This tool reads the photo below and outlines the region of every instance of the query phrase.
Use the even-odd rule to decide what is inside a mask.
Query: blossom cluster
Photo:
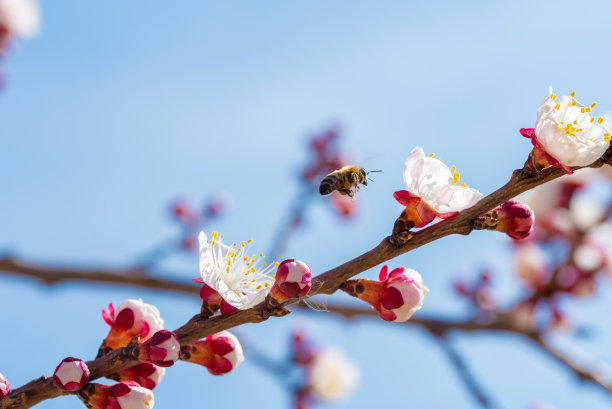
[[[140,362],[136,365],[107,377],[118,382],[112,385],[90,383],[90,371],[86,362],[74,357],[65,358],[56,368],[53,375],[53,380],[56,387],[77,395],[87,407],[95,409],[151,409],[155,405],[153,390],[163,379],[167,367],[171,366],[180,359],[205,366],[212,375],[224,375],[235,369],[244,359],[241,345],[237,338],[229,332],[225,331],[186,345],[181,348],[178,338],[173,332],[163,329],[164,323],[156,306],[132,299],[124,302],[115,309],[112,304],[102,311],[102,316],[110,329],[99,350],[98,357],[117,349],[126,347],[125,353],[130,359]],[[9,394],[9,384],[5,377],[0,373],[0,400]]]
[[[212,232],[210,241],[205,233],[201,232],[199,236],[199,267],[200,277],[192,280],[197,283],[202,284],[200,296],[203,301],[202,313],[209,316],[219,311],[223,316],[238,310],[243,310],[251,308],[267,299],[274,305],[278,305],[292,298],[297,298],[305,296],[311,288],[311,272],[309,266],[303,262],[292,259],[285,260],[281,263],[275,262],[269,264],[265,262],[263,253],[252,254],[250,248],[254,240],[235,242],[230,246],[223,243],[224,236],[216,232]]]

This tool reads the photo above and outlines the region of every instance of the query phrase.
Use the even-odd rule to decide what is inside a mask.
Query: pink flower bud
[[[95,409],[151,409],[154,405],[154,396],[152,391],[139,385],[136,382],[126,381],[111,385],[105,385],[94,383],[90,383],[84,386],[78,393],[79,398],[90,408]]]
[[[210,336],[202,340],[196,341],[183,347],[181,352],[183,360],[205,366],[212,375],[223,375],[229,373],[239,365],[244,359],[242,348],[240,343],[236,337],[227,331],[224,331]]]
[[[71,357],[67,357],[56,368],[53,377],[55,385],[59,388],[69,391],[75,391],[81,388],[89,381],[90,373],[88,366],[81,360]]]
[[[367,302],[375,309],[384,320],[402,322],[407,321],[416,311],[422,307],[422,301],[428,290],[423,284],[422,278],[419,273],[414,270],[406,268],[397,268],[391,271],[387,278],[387,267],[383,266],[379,275],[379,281],[375,281],[364,279],[350,280],[345,283],[341,288],[350,295],[357,297]]]
[[[297,298],[305,296],[309,291],[311,287],[311,280],[312,274],[309,266],[303,262],[293,259],[289,259],[280,263],[277,270],[275,278],[275,282],[269,294],[270,299],[276,304],[280,304],[289,299]]]
[[[9,390],[9,384],[7,380],[1,372],[0,374],[0,400],[4,399],[8,394]]]
[[[103,320],[112,328],[103,343],[103,348],[116,349],[127,345],[132,338],[139,335],[141,342],[147,340],[156,332],[163,328],[164,323],[160,316],[158,309],[153,305],[144,303],[140,300],[130,299],[122,303],[116,311],[111,303],[107,310],[102,311]]]
[[[112,377],[114,379],[118,381],[133,381],[144,387],[152,390],[160,383],[164,376],[166,369],[150,363],[143,363],[124,370]]]
[[[166,330],[160,330],[145,342],[139,345],[139,360],[142,362],[151,363],[163,367],[168,367],[173,365],[180,357],[180,346],[178,338],[173,332]]]
[[[512,238],[518,240],[528,237],[532,231],[535,219],[532,211],[528,206],[516,200],[510,200],[506,202],[473,221],[473,227],[476,229],[484,229],[500,231],[505,233]]]

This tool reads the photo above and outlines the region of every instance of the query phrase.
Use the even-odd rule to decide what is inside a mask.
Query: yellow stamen
[[[601,118],[600,116],[597,120],[598,125],[599,124],[602,124],[603,120],[602,116]]]
[[[253,239],[250,239],[246,242],[248,243],[252,243],[253,241]]]
[[[457,184],[460,179],[460,174],[459,172],[455,172],[453,175],[453,178],[454,184]]]
[[[269,285],[269,283],[267,282],[265,282],[264,286],[267,288]]]
[[[580,113],[585,113],[586,111],[585,107],[581,107],[580,111],[582,112]]]
[[[257,279],[253,279],[250,281],[254,283],[256,280]]]
[[[263,257],[263,253],[259,253],[259,257]]]
[[[230,267],[227,267],[226,269],[226,273],[228,273],[228,275],[230,271]]]
[[[216,243],[216,240],[213,240],[211,244],[213,247]]]
[[[567,105],[569,106],[573,106],[577,105],[577,101],[575,100],[574,100]]]
[[[456,170],[456,167],[454,166],[451,167],[451,171],[453,174]]]
[[[592,108],[589,107],[585,108],[585,111],[588,113],[592,112],[591,111],[591,109]]]
[[[259,285],[255,288],[258,290],[262,288],[262,285]]]
[[[263,262],[263,266],[266,266],[268,264],[265,262]]]
[[[232,246],[235,246],[233,247],[237,246],[237,243],[233,243]]]
[[[551,100],[555,101],[554,100],[556,99],[556,95],[555,94],[551,94],[550,96]]]
[[[278,267],[276,266],[279,266],[279,264],[280,263],[276,262],[275,261],[274,266]]]
[[[559,105],[561,104],[557,103],[554,108],[555,110],[559,110],[561,106]]]
[[[603,136],[606,137],[610,137],[610,133],[608,132],[606,132],[606,134],[605,132]]]
[[[595,118],[591,118],[590,121],[592,124],[595,120]]]
[[[241,246],[244,247],[245,247],[245,242],[243,241],[241,241]]]
[[[435,156],[435,155],[436,154],[432,153],[428,156],[431,158]]]
[[[610,136],[606,136],[605,138],[604,136],[604,142],[610,142],[611,139]]]
[[[575,91],[571,91],[573,92],[569,95],[573,98],[574,98],[576,94],[576,92]]]
[[[220,235],[221,240],[223,237],[224,239],[224,235]]]
[[[213,231],[211,235],[213,238],[216,238],[218,234],[216,231]]]
[[[598,104],[595,102],[591,104],[590,107],[593,108]]]
[[[466,185],[467,184],[463,183],[459,186],[464,187],[466,187]]]

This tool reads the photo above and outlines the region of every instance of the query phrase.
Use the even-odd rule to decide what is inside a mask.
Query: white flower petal
[[[550,96],[539,106],[535,129],[536,138],[544,150],[562,164],[566,166],[585,166],[589,165],[601,157],[609,145],[609,130],[604,125],[591,117],[590,108],[581,105],[568,95],[553,100]]]
[[[437,212],[447,212],[460,211],[471,206],[477,202],[482,196],[478,190],[454,184],[454,176],[451,170],[441,160],[424,156],[423,148],[417,147],[412,150],[405,163],[403,175],[407,190],[423,199],[434,208]]]

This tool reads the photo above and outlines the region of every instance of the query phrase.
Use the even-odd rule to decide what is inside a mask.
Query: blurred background
[[[187,246],[151,262],[152,257],[189,237],[173,212],[177,203],[199,211],[218,201],[221,210],[206,221],[204,229],[221,231],[231,242],[254,238],[254,248],[269,252],[304,196],[308,202],[280,257],[304,260],[316,275],[370,250],[389,234],[402,209],[391,194],[403,188],[403,160],[416,145],[460,170],[462,180],[486,195],[503,185],[528,156],[532,145],[517,130],[534,125],[536,110],[551,85],[559,96],[576,90],[579,101],[598,102],[599,114],[612,110],[612,84],[609,71],[612,4],[604,1],[427,2],[195,2],[176,4],[154,0],[112,4],[58,0],[41,2],[42,25],[36,38],[12,43],[1,61],[4,83],[0,96],[0,183],[0,249],[2,255],[43,266],[97,267],[124,270],[150,262],[153,274],[187,282],[198,275],[196,251]],[[361,367],[361,381],[354,394],[339,402],[323,403],[318,407],[450,407],[457,409],[478,407],[435,339],[417,327],[371,319],[343,320],[333,313],[299,310],[284,318],[238,328],[234,332],[274,360],[287,356],[293,330],[304,330],[319,345],[335,345]],[[158,307],[168,329],[178,328],[200,309],[199,298],[166,292],[98,284],[68,283],[50,287],[27,278],[0,273],[0,370],[15,388],[53,369],[66,355],[92,360],[108,329],[99,312],[109,304],[137,297]],[[487,332],[451,333],[452,342],[497,407],[526,408],[545,401],[555,408],[610,408],[610,394],[577,378],[571,371],[520,336]],[[473,315],[473,305],[455,294],[455,281],[475,282],[483,268],[493,275],[492,299],[500,309],[510,305],[527,291],[515,277],[511,240],[495,232],[476,232],[467,237],[448,237],[388,262],[389,268],[403,266],[419,270],[430,290],[418,315],[460,319]],[[276,379],[251,360],[245,348],[246,361],[230,375],[215,378],[198,366],[178,362],[155,390],[157,407],[292,407],[293,397]],[[585,365],[603,368],[612,361],[612,330],[608,324],[612,302],[610,281],[600,280],[591,297],[563,300],[564,312],[573,329],[550,334],[550,344]],[[304,172],[314,159],[310,142],[331,129],[338,134],[338,149],[356,165],[384,171],[358,193],[349,217],[340,217],[328,198],[305,194]],[[75,397],[63,397],[41,403],[40,408],[82,408]],[[339,292],[326,301],[367,306]],[[603,199],[610,186],[597,190],[596,198]],[[378,267],[361,276],[376,279]]]

